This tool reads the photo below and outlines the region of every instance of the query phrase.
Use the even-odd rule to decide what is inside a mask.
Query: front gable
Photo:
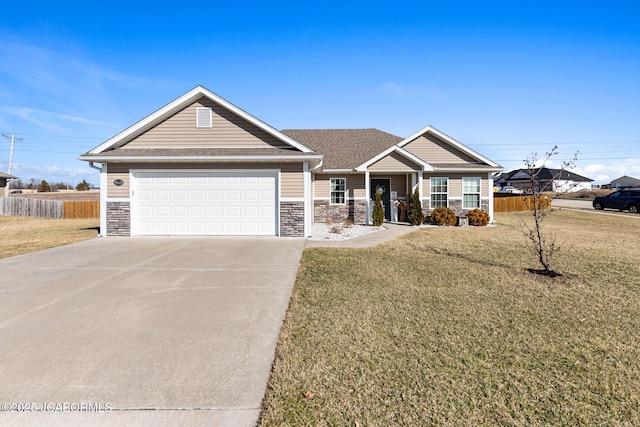
[[[137,148],[190,148],[199,147],[234,148],[291,148],[291,146],[235,113],[225,108],[204,96],[197,100],[121,146],[122,149]],[[197,113],[205,116],[204,125],[198,122]]]
[[[430,164],[435,166],[439,164],[444,165],[477,165],[500,169],[499,165],[445,134],[439,131],[431,126],[427,126],[404,140],[397,145],[403,148],[417,157]]]
[[[314,153],[311,149],[305,146],[215,94],[202,86],[198,86],[187,93],[143,119],[87,153],[84,160],[90,160],[89,157],[126,146],[130,149],[135,148],[185,148],[196,147],[219,148],[254,148],[258,147],[291,148],[303,153]],[[196,110],[200,107],[211,108],[212,118],[210,127],[196,127]]]
[[[456,148],[452,147],[436,136],[431,134],[424,134],[403,147],[408,151],[415,155],[432,163],[474,163],[474,159]]]
[[[402,155],[396,151],[393,151],[368,167],[368,170],[373,171],[398,172],[413,172],[423,170],[423,166],[410,159]]]

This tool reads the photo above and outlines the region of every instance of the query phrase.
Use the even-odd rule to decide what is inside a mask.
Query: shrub
[[[429,222],[433,224],[440,225],[455,225],[457,221],[457,218],[454,212],[450,208],[441,206],[434,209],[429,217]]]
[[[468,212],[468,216],[469,224],[473,226],[486,226],[489,222],[489,215],[484,211],[479,209],[475,209]]]
[[[375,199],[372,220],[374,226],[381,226],[384,222],[384,209],[382,205],[381,197],[379,191],[379,187],[376,187],[375,192]]]
[[[76,190],[79,191],[87,191],[91,189],[91,184],[87,183],[83,178],[82,182],[78,183],[76,187]]]
[[[422,203],[420,199],[419,191],[416,190],[413,194],[411,198],[410,205],[409,220],[412,225],[423,225],[425,217],[422,211]]]
[[[37,191],[40,192],[51,192],[52,190],[49,184],[46,180],[43,179],[37,187]]]

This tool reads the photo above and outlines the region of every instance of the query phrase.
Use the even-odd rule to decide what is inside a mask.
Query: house
[[[7,183],[8,180],[17,179],[17,177],[10,175],[6,173],[0,172],[0,188],[5,188],[5,193],[8,192]],[[6,197],[9,194],[5,194]]]
[[[593,180],[563,169],[555,169],[543,167],[530,170],[526,168],[515,170],[500,174],[494,177],[495,181],[495,185],[501,188],[509,186],[517,189],[521,189],[526,192],[530,192],[532,187],[532,174],[537,174],[538,184],[538,188],[543,191],[558,192],[574,192],[586,189],[591,190],[591,183]]]
[[[492,174],[503,169],[499,165],[429,125],[405,139],[376,129],[277,130],[203,87],[199,86],[79,157],[100,171],[101,205],[101,235],[251,235],[310,236],[312,222],[350,219],[356,222],[369,223],[372,209],[372,196],[377,188],[382,196],[387,220],[391,219],[391,208],[396,200],[408,200],[415,190],[419,191],[425,214],[438,206],[447,206],[460,213],[479,207],[492,215]]]
[[[640,179],[635,178],[628,176],[623,176],[619,178],[612,181],[607,187],[614,189],[619,188],[640,188]]]

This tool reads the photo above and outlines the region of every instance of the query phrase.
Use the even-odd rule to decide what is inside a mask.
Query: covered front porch
[[[420,192],[421,198],[423,194],[422,187],[422,171],[413,171],[408,173],[390,172],[376,172],[366,171],[364,176],[365,186],[365,193],[367,197],[365,211],[365,224],[371,224],[374,204],[377,190],[379,192],[382,204],[385,214],[385,222],[398,223],[408,223],[407,211],[411,196],[416,190]]]

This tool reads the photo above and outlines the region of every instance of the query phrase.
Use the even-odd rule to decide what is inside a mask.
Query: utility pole
[[[20,138],[16,138],[14,133],[12,133],[10,137],[5,134],[1,135],[11,141],[10,154],[9,162],[8,167],[8,172],[9,176],[11,173],[14,144],[16,140],[21,141],[24,139]],[[6,183],[5,193],[5,197],[8,197],[9,193],[10,182],[8,179]]]

